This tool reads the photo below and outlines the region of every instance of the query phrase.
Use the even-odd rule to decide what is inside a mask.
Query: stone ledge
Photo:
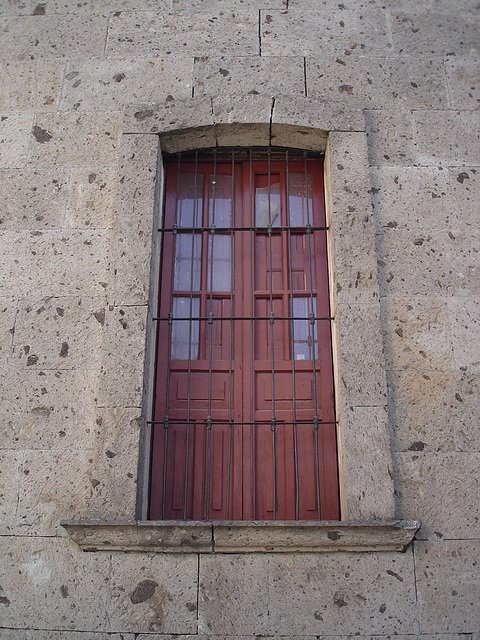
[[[404,551],[413,538],[420,525],[417,521],[390,520],[370,522],[313,521],[283,522],[259,521],[178,522],[174,521],[105,522],[95,521],[65,521],[61,523],[71,538],[85,551],[114,551],[159,553],[246,553],[359,552]]]

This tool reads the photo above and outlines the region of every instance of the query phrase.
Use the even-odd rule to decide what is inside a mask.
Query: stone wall
[[[479,213],[480,204],[480,5],[478,0],[0,0],[0,638],[7,640],[165,640],[173,637],[399,638],[401,640],[477,640],[480,636],[478,459],[480,426]],[[364,357],[337,362],[344,376],[358,382],[352,432],[373,426],[387,408],[395,488],[395,517],[423,521],[414,543],[405,552],[213,553],[84,552],[68,536],[60,521],[97,519],[131,521],[138,515],[137,489],[146,380],[149,380],[152,232],[159,214],[158,134],[182,128],[203,127],[191,133],[194,145],[242,144],[245,123],[260,123],[258,142],[278,124],[358,132],[360,115],[368,144],[367,177],[345,179],[343,195],[366,200],[374,234],[381,331],[370,332],[369,366],[387,370],[388,399],[379,399],[365,380]],[[363,335],[369,330],[367,297],[373,293],[363,270],[342,302],[357,310],[356,334]],[[324,116],[307,122],[306,105]],[[337,274],[352,277],[347,264],[336,264]],[[175,144],[174,138],[161,137],[162,149]],[[360,478],[364,459],[356,453]],[[336,113],[331,128],[326,113]]]

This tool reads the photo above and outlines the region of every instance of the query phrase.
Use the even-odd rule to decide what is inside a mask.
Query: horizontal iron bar
[[[177,233],[212,232],[210,231],[219,232],[256,231],[267,232],[270,228],[272,231],[282,231],[303,232],[308,233],[308,231],[325,231],[329,230],[329,226],[318,226],[306,225],[304,226],[274,226],[270,227],[266,226],[228,227],[215,226],[207,227],[179,227],[159,228],[157,232],[164,233],[171,233],[175,232]]]
[[[312,316],[304,317],[282,316],[247,317],[229,316],[223,317],[207,316],[199,317],[190,317],[180,318],[172,317],[153,317],[153,321],[198,321],[228,321],[232,320],[251,321],[258,320],[262,321],[281,320],[329,321],[333,321],[335,317],[310,317]]]
[[[242,421],[228,421],[230,420],[218,421],[210,420],[211,425],[223,426],[241,426],[260,425],[271,426],[271,419],[267,421],[244,422]],[[310,420],[282,421],[275,417],[275,423],[277,426],[286,425],[298,425],[303,424],[310,425],[322,425],[337,424],[339,421],[322,421],[318,420],[315,423],[314,419]],[[194,425],[207,423],[207,418],[202,418],[195,420],[190,420],[172,419],[157,421],[147,421],[147,424],[196,424]]]

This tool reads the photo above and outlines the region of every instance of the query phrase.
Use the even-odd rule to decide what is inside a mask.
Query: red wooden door
[[[157,356],[157,373],[153,438],[150,518],[168,519],[335,519],[339,517],[333,385],[325,231],[325,221],[321,162],[294,161],[272,162],[250,161],[240,162],[174,162],[168,166],[167,173]]]

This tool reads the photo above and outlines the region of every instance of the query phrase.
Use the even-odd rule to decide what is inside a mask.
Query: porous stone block
[[[157,174],[157,158],[159,151],[158,137],[153,135],[124,135],[122,138],[118,170],[117,199],[115,205],[116,216],[149,216],[153,218],[153,213]]]
[[[287,60],[283,57],[252,58],[227,56],[222,58],[216,57],[203,57],[195,59],[194,70],[194,85],[195,95],[222,96],[231,94],[235,96],[265,94],[272,96],[282,93],[291,94],[304,94],[305,90],[304,81],[304,61],[302,57],[292,57]]]
[[[28,631],[19,629],[2,629],[2,640],[136,640],[135,634],[126,634],[104,633],[84,631],[53,631],[35,630],[29,629]]]
[[[152,246],[152,234],[155,233],[153,214],[137,216],[120,216],[115,219],[111,251],[111,279],[108,294],[110,304],[117,305],[135,305],[148,304],[150,265]],[[154,205],[152,199],[150,206]]]
[[[437,166],[441,164],[449,166],[480,165],[480,111],[413,111],[415,133],[418,149],[418,158],[421,164]],[[438,136],[440,130],[445,130],[449,135]]]
[[[480,597],[479,588],[479,565],[477,559],[480,552],[480,540],[452,540],[425,542],[419,541],[415,543],[415,567],[417,579],[417,590],[419,605],[420,626],[422,633],[468,633],[478,628],[479,619],[478,602]]]
[[[341,366],[342,395],[346,406],[384,406],[386,401],[386,384],[381,321],[380,320],[380,308],[378,304],[343,303],[338,305],[339,343]]]
[[[104,578],[109,575],[110,557],[106,554],[82,554],[73,543],[63,539],[47,537],[37,538],[14,538],[10,536],[0,539],[3,570],[2,585],[3,589],[2,597],[7,599],[6,606],[2,606],[2,626],[24,629],[24,635],[27,629],[41,628],[48,634],[52,630],[102,631],[107,626],[107,608],[109,581]]]
[[[306,78],[308,95],[339,101],[351,105],[376,109],[399,109],[412,107],[425,108],[449,108],[447,90],[441,61],[393,57],[361,56],[346,56],[341,54],[327,58],[307,57],[306,62]]]
[[[108,277],[109,257],[108,253],[110,240],[109,231],[71,230],[67,232],[58,230],[46,230],[44,231],[25,231],[21,232],[7,231],[0,234],[0,242],[3,254],[3,267],[0,276],[0,294],[10,294],[13,290],[18,296],[25,297],[31,296],[33,290],[36,297],[85,295],[90,296],[99,296],[104,295]]]
[[[340,51],[353,55],[373,53],[386,55],[390,50],[386,16],[384,12],[371,10],[360,11],[326,10],[319,11],[310,9],[296,8],[286,11],[262,11],[260,28],[261,46],[261,55],[295,56],[324,55],[336,55]]]
[[[118,175],[116,168],[105,168],[101,166],[90,166],[72,170],[65,216],[65,226],[75,229],[107,229],[112,227],[115,210],[115,203]]]
[[[428,11],[415,11],[415,7],[410,7],[408,11],[399,14],[394,7],[392,12],[391,25],[393,48],[395,53],[416,58],[432,56],[467,55],[480,52],[479,23],[478,19],[461,11],[454,12]]]
[[[111,596],[107,611],[111,630],[140,633],[157,632],[180,634],[195,634],[197,627],[197,604],[198,560],[194,555],[166,554],[154,554],[147,556],[140,554],[114,554],[111,561]]]
[[[115,165],[117,161],[122,125],[122,114],[115,112],[78,113],[65,111],[58,114],[39,113],[35,116],[30,138],[29,161],[32,165],[45,167],[58,166],[76,167],[98,165],[105,167]]]
[[[0,448],[13,449],[75,450],[91,446],[94,438],[95,406],[98,372],[81,370],[46,371],[16,370],[10,369],[0,382],[0,394],[2,398],[2,411],[0,441]]]
[[[410,633],[415,631],[415,595],[412,574],[412,554],[408,552],[400,555],[356,554],[327,554],[237,555],[209,555],[200,557],[199,634],[241,636],[255,633],[270,636],[280,635],[290,637],[313,635]]]
[[[171,0],[173,9],[176,10],[186,10],[211,9],[218,10],[219,5],[217,0]],[[261,8],[281,9],[285,9],[287,5],[287,0],[262,0]],[[251,9],[258,10],[259,6],[257,0],[240,0],[240,9]]]
[[[53,536],[57,533],[60,521],[64,518],[85,517],[92,487],[91,482],[92,450],[74,450],[76,451],[26,450],[24,456],[15,521],[15,534],[27,535]]]
[[[411,111],[405,110],[389,110],[366,110],[365,115],[369,156],[369,165],[374,166],[388,165],[393,166],[413,166],[418,165],[413,117]]]
[[[94,60],[86,60],[70,61],[67,65],[61,103],[63,109],[79,109],[84,111],[109,110],[121,110],[130,104],[163,102],[167,97],[182,98],[192,97],[192,80],[193,58],[175,56],[149,59],[107,60],[100,65]]]
[[[399,371],[405,370],[426,371],[437,370],[444,371],[453,370],[453,350],[451,326],[447,303],[441,297],[425,296],[399,298],[392,297],[382,301],[386,332],[385,337],[386,343],[385,356],[388,369]]]
[[[211,101],[202,96],[185,100],[168,99],[161,103],[133,105],[125,109],[124,133],[165,133],[176,130],[191,129],[194,136],[197,128],[213,126],[214,122],[213,118]],[[202,148],[207,145],[201,144]]]
[[[17,309],[17,300],[7,296],[0,296],[0,366],[3,368],[7,359],[10,355],[13,342],[14,331]]]
[[[100,348],[102,339],[105,307],[102,299],[82,298],[48,298],[33,302],[22,301],[19,306],[15,324],[15,334],[12,354],[8,365],[16,369],[30,369],[37,372],[43,369],[62,370],[76,369],[85,370],[97,370],[100,364]]]
[[[104,344],[98,402],[99,407],[140,407],[142,400],[143,372],[144,367],[145,333],[147,306],[115,306],[111,305],[106,309]]]
[[[390,420],[393,427],[393,448],[398,451],[457,452],[480,451],[480,432],[478,428],[480,411],[480,374],[467,372],[432,371],[388,372],[390,396],[389,407]]]
[[[89,518],[96,517],[106,520],[117,521],[122,518],[135,519],[136,490],[141,414],[140,409],[117,409],[99,409],[95,419],[92,423],[92,428],[95,432],[94,451],[94,458],[91,483],[93,489],[88,511]]]
[[[0,170],[0,228],[4,229],[19,230],[29,229],[34,230],[61,228],[63,227],[69,187],[69,171],[64,169],[6,169]]]
[[[13,533],[15,529],[20,487],[22,479],[24,452],[8,450],[6,451],[0,451],[0,535],[8,535]]]
[[[9,113],[0,116],[0,168],[18,168],[23,167],[26,161],[32,123],[32,117],[29,113],[21,114]]]
[[[422,539],[478,539],[480,531],[480,507],[478,499],[480,484],[478,471],[480,458],[480,453],[452,452],[428,452],[415,451],[395,454],[397,498],[397,509],[400,517],[417,518],[423,523],[416,537]]]
[[[212,102],[213,116],[215,124],[215,134],[217,146],[233,146],[237,145],[268,146],[270,139],[270,122],[273,104],[272,98],[266,95],[249,95],[237,98],[226,96],[213,97]]]
[[[480,105],[480,84],[479,57],[473,58],[450,58],[445,61],[445,67],[450,97],[451,106],[456,109],[478,109]]]
[[[470,299],[463,297],[454,297],[448,301],[452,328],[453,350],[454,361],[457,369],[480,372],[480,305],[478,295]]]
[[[106,56],[119,58],[154,57],[180,51],[184,56],[229,55],[233,49],[239,55],[258,55],[258,11],[252,10],[248,11],[220,12],[156,13],[158,12],[132,13],[115,13],[110,20],[106,48]]]
[[[458,215],[458,226],[471,226],[474,231],[477,227],[478,203],[480,199],[480,170],[476,167],[467,167],[447,169],[451,197]]]
[[[4,64],[0,69],[0,111],[20,111],[37,110],[48,111],[58,108],[60,93],[63,77],[65,62],[60,60],[42,61],[42,60],[11,62]]]
[[[382,236],[378,239],[380,262],[379,282],[382,294],[407,295],[430,295],[433,291],[441,295],[478,296],[480,290],[478,248],[479,241],[478,234],[453,227],[446,229],[418,229],[406,231],[392,227],[384,229]]]
[[[340,475],[343,499],[346,503],[347,512],[342,516],[349,519],[367,521],[392,518],[394,514],[394,503],[392,475],[393,468],[390,449],[388,415],[385,407],[351,407],[339,409],[340,426],[338,432]],[[372,456],[372,447],[376,450]]]
[[[40,2],[37,0],[9,0],[9,1],[0,5],[0,15],[5,16],[33,15],[37,6],[40,4],[42,9],[37,9],[37,14],[41,11],[45,11],[46,5],[46,0],[44,2]]]
[[[459,208],[459,196],[455,192],[455,178],[448,171],[434,167],[391,167],[383,166],[372,168],[372,197],[376,219],[379,228],[385,227],[389,229],[407,230],[411,231],[420,230],[424,233],[433,229],[446,229],[460,224],[460,211],[467,202],[468,195],[462,199],[462,203]],[[456,183],[460,190],[466,193],[469,188],[468,180],[461,177],[466,186]],[[472,183],[476,180],[472,173]]]
[[[69,15],[52,15],[47,18],[36,16],[9,17],[3,19],[3,43],[0,59],[9,62],[13,60],[29,60],[33,58],[52,59],[76,57],[101,58],[103,55],[108,24],[108,15],[85,15],[73,13]]]

